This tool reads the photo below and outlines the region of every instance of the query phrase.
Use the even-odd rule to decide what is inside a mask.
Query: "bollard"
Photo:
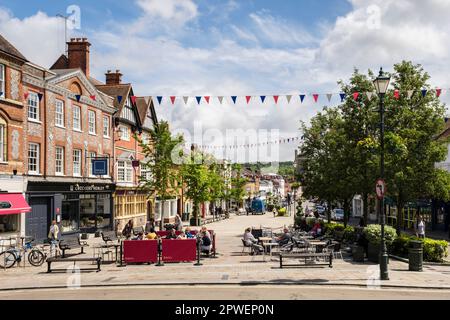
[[[409,254],[408,253],[409,263],[409,271],[423,271],[422,267],[423,265],[423,245],[422,241],[410,241]]]
[[[158,263],[154,266],[164,266],[164,264],[161,259],[162,253],[162,243],[161,239],[158,239]]]
[[[201,240],[197,238],[197,262],[193,265],[196,266],[202,266],[202,263],[200,261],[201,247],[200,249]]]

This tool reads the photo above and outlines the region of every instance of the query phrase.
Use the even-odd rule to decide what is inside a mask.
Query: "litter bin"
[[[422,241],[410,241],[409,254],[408,256],[409,260],[409,271],[422,271],[423,261],[423,245]]]

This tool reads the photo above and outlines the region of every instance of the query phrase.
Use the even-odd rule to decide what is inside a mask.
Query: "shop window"
[[[12,233],[17,232],[19,231],[20,221],[19,219],[20,215],[16,214],[12,214],[10,215],[0,215],[0,235],[3,233]]]
[[[61,232],[64,233],[75,231],[79,230],[79,216],[78,201],[72,201],[74,200],[70,201],[63,201],[62,203],[61,218],[61,225],[62,229]]]
[[[99,194],[97,200],[97,208],[96,213],[97,227],[100,228],[105,228],[110,226],[111,220],[111,198],[109,194]]]

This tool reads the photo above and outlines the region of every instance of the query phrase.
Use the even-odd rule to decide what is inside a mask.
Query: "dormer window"
[[[132,103],[130,97],[128,97],[123,108],[122,113],[122,118],[126,119],[134,123],[136,122],[134,112],[132,107]]]

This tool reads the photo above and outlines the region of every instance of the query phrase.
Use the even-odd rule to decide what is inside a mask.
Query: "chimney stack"
[[[122,74],[119,69],[114,72],[112,72],[109,69],[105,75],[106,77],[106,84],[109,85],[116,85],[121,84],[122,80]]]
[[[68,68],[70,69],[74,69],[78,68],[82,70],[88,78],[90,76],[89,72],[90,62],[90,44],[86,38],[72,38],[68,43],[67,41],[68,49],[68,59],[69,63]]]

